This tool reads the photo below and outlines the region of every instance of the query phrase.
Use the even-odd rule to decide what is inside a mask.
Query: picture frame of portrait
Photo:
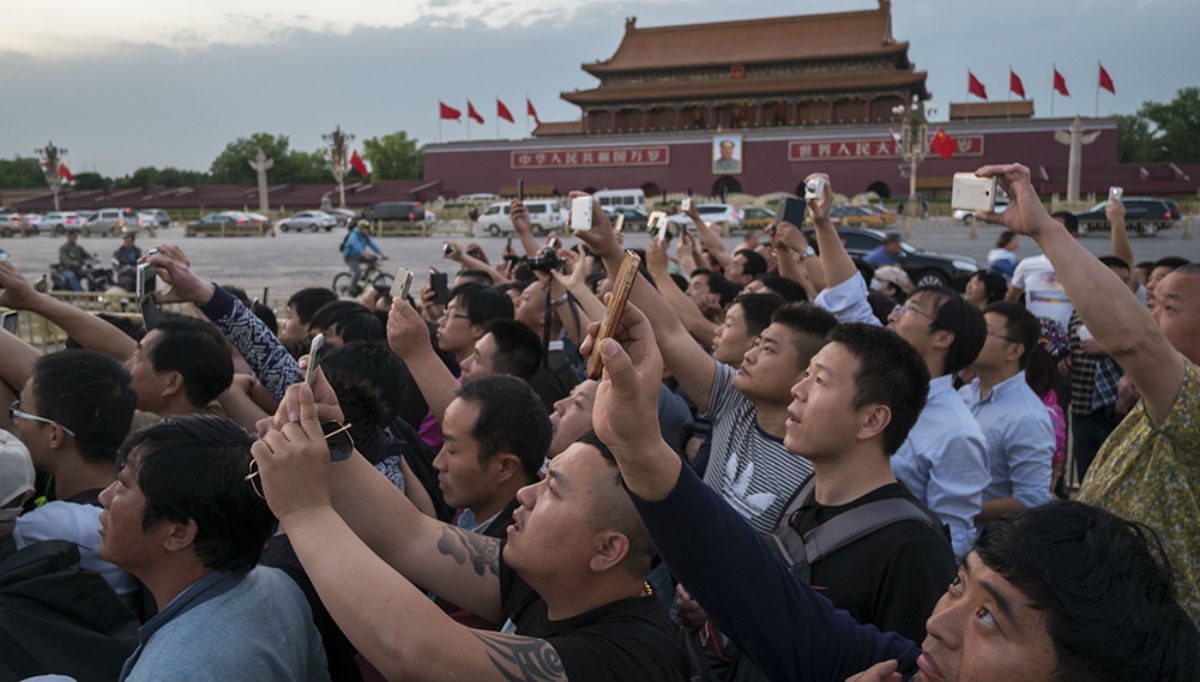
[[[724,175],[739,174],[743,172],[742,135],[719,134],[712,137],[712,171],[714,175]]]

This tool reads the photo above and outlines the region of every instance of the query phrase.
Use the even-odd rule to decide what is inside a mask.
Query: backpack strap
[[[808,567],[809,562],[806,558],[805,539],[793,528],[791,521],[794,515],[804,506],[811,503],[815,494],[815,476],[810,476],[796,491],[785,505],[774,530],[764,536],[767,543],[777,556],[788,568],[793,573],[799,577],[807,584],[809,576]]]

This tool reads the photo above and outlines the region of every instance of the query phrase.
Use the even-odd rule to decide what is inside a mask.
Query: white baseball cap
[[[35,491],[35,472],[28,449],[16,436],[4,430],[0,430],[0,522],[14,520],[21,512],[21,506]]]

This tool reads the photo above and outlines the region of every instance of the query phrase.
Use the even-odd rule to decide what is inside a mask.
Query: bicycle
[[[365,284],[369,282],[377,288],[390,289],[394,276],[381,271],[379,265],[382,259],[375,257],[365,261],[361,276],[356,286],[351,286],[353,282],[353,273],[349,271],[342,272],[336,275],[332,284],[333,291],[340,297],[356,298],[362,294],[365,289]]]

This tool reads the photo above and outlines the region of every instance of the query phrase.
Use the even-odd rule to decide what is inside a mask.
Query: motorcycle
[[[114,277],[115,259],[112,268],[101,268],[95,259],[87,259],[77,272],[82,290],[102,292],[113,286],[115,281]],[[48,285],[51,290],[72,291],[67,279],[62,273],[63,267],[56,262],[49,265],[49,283],[44,280],[39,283],[39,290],[44,290]]]

